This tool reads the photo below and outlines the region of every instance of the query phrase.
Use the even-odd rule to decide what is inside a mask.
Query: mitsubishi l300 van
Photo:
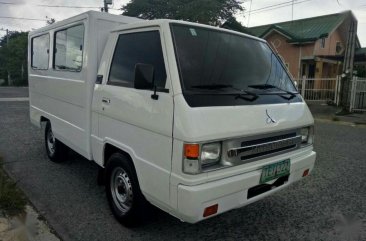
[[[160,20],[146,21],[134,18],[90,11],[31,32],[29,36],[29,67],[30,117],[33,124],[43,126],[46,151],[51,161],[58,162],[65,160],[65,148],[68,147],[100,166],[99,178],[105,185],[110,206],[116,218],[124,224],[130,224],[140,220],[148,202],[185,222],[194,223],[256,201],[284,188],[308,175],[313,170],[316,154],[313,150],[313,118],[304,100],[298,92],[286,68],[278,56],[264,40],[237,32],[199,24],[172,20]]]

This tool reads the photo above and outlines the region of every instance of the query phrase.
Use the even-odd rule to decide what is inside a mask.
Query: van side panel
[[[33,31],[29,35],[28,59],[30,103],[30,114],[31,122],[40,128],[40,120],[42,116],[50,120],[55,137],[68,146],[89,160],[93,159],[90,140],[91,132],[91,106],[95,81],[100,60],[103,51],[110,32],[112,29],[121,24],[138,21],[138,19],[91,11],[56,23],[38,30]],[[55,52],[54,49],[55,33],[60,30],[77,25],[83,24],[84,28],[84,41],[82,47],[83,51],[82,62],[82,68],[80,72],[60,70],[53,69]],[[32,53],[31,41],[33,37],[38,36],[44,34],[49,34],[50,38],[49,51],[49,58],[48,69],[45,70],[33,69],[31,65]]]
[[[88,118],[88,114],[90,107],[88,99],[91,94],[86,78],[88,69],[87,57],[89,30],[89,23],[87,15],[81,15],[79,19],[47,31],[50,35],[49,58],[49,65],[47,70],[40,70],[29,67],[30,112],[32,118],[43,116],[50,120],[55,137],[85,157],[90,159],[90,151],[88,133],[90,118]],[[83,62],[81,72],[74,71],[58,70],[53,68],[54,64],[55,48],[55,32],[72,27],[77,25],[84,25],[84,39],[82,47],[83,51],[82,60]],[[39,118],[31,122],[40,122]]]

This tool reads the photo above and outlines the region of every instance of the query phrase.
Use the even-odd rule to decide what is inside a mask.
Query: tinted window
[[[285,89],[289,91],[296,91],[284,67],[266,43],[243,36],[215,30],[177,24],[172,26],[172,30],[182,83],[184,90],[197,90],[196,86],[219,85],[229,85],[239,89],[246,90],[250,85],[267,84],[274,85]]]
[[[206,106],[223,106],[246,105],[271,104],[293,102],[302,102],[301,97],[296,91],[292,81],[289,76],[285,66],[276,54],[270,49],[267,43],[241,35],[220,30],[189,25],[178,24],[173,23],[171,27],[173,39],[183,95],[189,106],[193,107]],[[283,94],[291,95],[290,99],[283,98]]]
[[[150,31],[144,32],[126,34],[122,34],[119,36],[112,62],[110,72],[108,83],[130,87],[133,87],[135,65],[138,63],[150,64],[154,66],[154,76],[155,82],[158,87],[165,87],[166,79],[166,74],[160,38],[159,31]]]
[[[49,57],[49,43],[50,39],[48,34],[47,34],[32,38],[32,48],[31,65],[33,69],[48,69]]]
[[[55,47],[54,64],[54,68],[58,70],[79,71],[81,70],[82,66],[83,45],[84,39],[84,25],[80,25],[72,27],[56,32],[55,37]]]

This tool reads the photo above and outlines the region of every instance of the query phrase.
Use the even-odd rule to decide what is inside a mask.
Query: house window
[[[336,52],[337,54],[341,54],[343,50],[343,46],[342,46],[341,42],[337,42],[336,45]]]
[[[31,52],[31,67],[34,69],[44,70],[48,69],[49,55],[49,40],[50,42],[49,34],[45,34],[37,37],[32,38],[31,47],[32,45]]]
[[[83,48],[84,36],[84,25],[78,25],[69,28],[58,31],[55,33],[54,66],[55,70],[76,71],[81,71],[82,65]]]
[[[321,41],[321,48],[325,48],[325,38],[322,38]]]

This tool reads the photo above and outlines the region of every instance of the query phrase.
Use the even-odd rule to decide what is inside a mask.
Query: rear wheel
[[[134,226],[141,223],[143,213],[147,203],[141,192],[135,171],[128,158],[126,158],[122,153],[115,153],[110,157],[106,166],[106,192],[110,207],[114,215],[118,221],[127,226]]]
[[[51,161],[56,162],[61,162],[65,160],[65,156],[66,148],[63,143],[62,143],[56,139],[54,135],[52,130],[51,123],[47,122],[45,130],[45,146],[47,154],[47,155]]]

